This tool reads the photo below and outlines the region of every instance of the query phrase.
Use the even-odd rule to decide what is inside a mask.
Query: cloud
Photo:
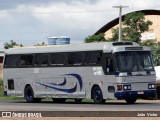
[[[5,10],[1,10],[0,13],[0,19],[10,19],[11,17],[9,13]]]
[[[0,25],[1,25],[0,29],[0,33],[5,33],[4,35],[0,34],[0,40],[3,41],[14,39],[12,40],[18,40],[26,44],[34,44],[34,42],[42,41],[46,40],[48,36],[59,36],[63,35],[71,37],[71,41],[83,41],[85,37],[94,33],[108,22],[119,16],[119,9],[112,8],[112,6],[117,5],[126,5],[130,7],[123,9],[123,14],[133,11],[143,9],[158,8],[160,4],[158,0],[130,0],[72,0],[4,0],[2,5],[0,3],[0,21],[1,19]],[[14,34],[7,34],[12,33]]]
[[[106,12],[102,13],[98,11],[101,10],[105,8],[104,4],[108,3],[103,1],[102,1],[103,3],[100,2],[99,4],[97,1],[97,4],[92,4],[92,5],[88,3],[76,2],[74,0],[74,6],[73,3],[69,5],[65,3],[52,4],[47,6],[38,6],[33,8],[32,11],[33,16],[38,20],[42,22],[42,24],[54,27],[56,26],[56,29],[62,29],[68,28],[66,29],[75,28],[82,29],[95,28],[107,19],[109,19],[111,15],[109,14],[108,13],[108,18],[104,17],[105,13]],[[37,10],[39,13],[43,13],[41,14],[37,14]],[[47,13],[49,14],[44,14]]]
[[[93,4],[97,2],[99,0],[0,0],[1,1],[0,8],[1,9],[13,9],[17,7],[17,5],[26,5],[28,6],[33,5],[37,5],[44,4],[42,5],[53,4],[62,3],[71,4],[78,1],[78,2],[87,3]]]

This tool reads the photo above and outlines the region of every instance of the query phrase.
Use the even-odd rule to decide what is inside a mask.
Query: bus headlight
[[[148,84],[148,89],[155,89],[155,84]]]
[[[131,90],[131,85],[123,85],[123,89],[126,90]]]

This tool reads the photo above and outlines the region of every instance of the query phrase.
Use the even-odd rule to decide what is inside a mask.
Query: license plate
[[[144,94],[144,92],[137,92],[137,94]]]

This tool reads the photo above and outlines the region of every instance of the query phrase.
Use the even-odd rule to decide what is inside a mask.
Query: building
[[[160,10],[141,10],[139,11],[135,11],[137,12],[141,12],[145,14],[146,21],[147,20],[149,20],[153,22],[154,23],[150,26],[150,30],[149,31],[142,34],[141,40],[151,40],[160,41],[160,23],[159,25],[160,17]],[[112,37],[112,28],[114,28],[118,27],[119,21],[119,17],[115,19],[108,23],[98,30],[95,34],[104,33],[105,33],[105,38],[107,39]],[[124,20],[124,16],[126,15],[123,15],[122,18],[122,20]]]
[[[66,36],[62,36],[58,37],[48,37],[48,44],[51,45],[59,45],[70,44],[70,38]]]

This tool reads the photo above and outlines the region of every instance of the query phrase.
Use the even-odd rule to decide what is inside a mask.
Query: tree
[[[140,37],[141,39],[141,34],[149,30],[149,26],[152,25],[152,22],[148,20],[146,22],[145,17],[145,15],[143,13],[139,12],[132,12],[134,13],[130,13],[126,15],[125,15],[123,23],[124,27],[125,26],[122,30],[122,39],[126,41],[138,42],[138,44],[141,40]],[[110,38],[106,41],[114,41],[118,40],[118,28],[113,29],[115,28],[113,28],[112,31],[112,38]]]
[[[113,42],[118,40],[119,32],[119,28],[118,27],[116,28],[112,28],[112,38],[108,38],[107,41],[109,42]],[[122,34],[123,41],[124,39],[124,35]],[[123,33],[124,33],[124,29],[122,29],[122,32]]]
[[[118,30],[120,29],[116,28],[112,28],[112,37],[107,39],[108,43],[109,42],[117,41],[118,39]]]
[[[15,46],[23,47],[23,45],[22,44],[18,44],[12,40],[10,40],[9,44],[7,41],[4,45],[5,50],[6,49],[13,48]]]
[[[153,54],[154,64],[156,66],[160,66],[160,42],[150,41],[146,41],[139,43],[144,46],[148,46],[151,48],[152,56]]]
[[[34,46],[45,46],[48,45],[44,43],[46,42],[41,42],[43,43],[38,43]]]
[[[104,37],[104,33],[101,33],[97,35],[92,35],[87,37],[86,39],[85,37],[85,43],[95,42],[99,42],[106,41],[106,39]]]
[[[152,25],[152,22],[148,20],[146,22],[145,19],[145,15],[143,13],[139,12],[132,12],[134,13],[130,13],[125,16],[124,20],[123,25],[126,26],[123,31],[124,32],[125,40],[129,41],[138,42],[138,44],[141,40],[140,37],[141,39],[141,34],[149,30],[149,26]]]

